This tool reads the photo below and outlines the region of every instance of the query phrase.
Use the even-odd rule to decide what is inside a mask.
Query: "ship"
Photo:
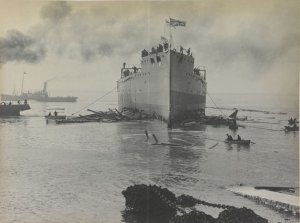
[[[1,96],[1,100],[4,101],[11,101],[28,100],[33,100],[41,102],[76,102],[78,97],[71,96],[63,97],[52,97],[48,95],[47,86],[47,80],[44,84],[43,90],[34,92],[32,94],[31,92],[23,93],[20,95],[16,95],[2,94]]]
[[[0,105],[0,117],[7,116],[20,116],[20,112],[22,111],[29,110],[31,109],[28,103],[27,104],[27,100],[26,99],[22,105],[20,102],[17,104],[12,104],[10,101],[9,103],[5,102],[1,102]]]
[[[1,100],[4,101],[15,101],[24,100],[21,95],[13,94],[1,94]]]
[[[206,71],[205,67],[200,68],[194,65],[194,58],[190,49],[184,49],[181,45],[179,50],[173,46],[171,28],[178,26],[185,26],[186,22],[169,18],[170,20],[166,21],[170,28],[170,36],[169,40],[162,36],[161,41],[157,47],[152,47],[151,51],[142,50],[140,66],[129,66],[124,63],[121,69],[121,78],[117,81],[118,101],[119,110],[130,109],[141,111],[152,115],[156,117],[161,117],[170,127],[174,123],[184,119],[189,114],[196,114],[205,115],[206,95],[207,84],[206,79]]]

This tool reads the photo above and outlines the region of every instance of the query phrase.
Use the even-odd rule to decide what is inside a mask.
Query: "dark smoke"
[[[12,30],[7,32],[7,34],[5,38],[0,38],[0,64],[3,64],[9,61],[26,62],[33,63],[37,62],[41,60],[45,57],[46,51],[44,47],[38,44],[36,40],[32,37],[24,34],[16,30]]]
[[[41,11],[41,17],[45,19],[48,19],[54,22],[57,22],[62,20],[69,15],[71,11],[71,8],[66,2],[60,1],[56,2],[51,2],[44,7]]]

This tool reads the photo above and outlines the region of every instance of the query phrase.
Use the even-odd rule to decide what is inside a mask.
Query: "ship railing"
[[[150,48],[152,49],[148,51],[145,49],[141,51],[141,56],[142,58],[148,56],[148,55],[152,55],[164,52],[168,52],[169,48],[169,44],[165,42],[166,43],[162,43],[158,44],[158,46]]]
[[[170,49],[173,51],[178,52],[184,55],[193,57],[192,53],[189,47],[188,49],[187,49],[181,46],[175,46]]]
[[[126,77],[137,73],[142,69],[134,66],[132,67],[123,67],[121,70],[121,75],[122,79],[124,77]]]

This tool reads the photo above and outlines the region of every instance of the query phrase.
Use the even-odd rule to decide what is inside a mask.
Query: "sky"
[[[116,82],[120,77],[120,69],[123,63],[140,65],[140,53],[142,49],[149,49],[153,46],[157,46],[162,36],[168,37],[168,28],[164,21],[170,17],[186,21],[186,27],[178,27],[172,31],[174,44],[186,48],[191,48],[195,61],[195,66],[205,66],[207,72],[208,92],[213,93],[241,93],[286,94],[299,95],[299,59],[300,5],[298,0],[231,0],[167,1],[69,1],[65,2],[55,1],[0,0],[0,93],[10,93],[15,89],[20,92],[23,73],[26,72],[24,82],[24,90],[32,91],[41,89],[44,81],[49,80],[48,87],[50,92],[69,91],[108,91],[116,86]]]

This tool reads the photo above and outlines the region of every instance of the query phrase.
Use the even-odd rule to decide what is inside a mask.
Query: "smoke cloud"
[[[0,64],[3,64],[9,61],[25,62],[34,63],[35,63],[41,60],[45,57],[46,52],[44,47],[38,43],[38,41],[32,37],[24,34],[16,30],[9,30],[5,38],[0,38]]]
[[[120,69],[114,64],[131,63],[139,63],[139,56],[142,49],[150,49],[158,44],[161,35],[168,37],[168,27],[164,27],[163,23],[169,17],[187,21],[187,27],[179,27],[173,30],[174,46],[181,45],[185,48],[191,48],[194,57],[196,66],[206,66],[209,70],[208,79],[213,78],[209,83],[225,83],[230,84],[238,79],[242,83],[246,80],[258,80],[267,77],[272,81],[274,78],[288,80],[288,83],[293,83],[297,74],[299,55],[299,29],[294,29],[300,25],[298,5],[295,0],[267,0],[263,2],[256,0],[250,2],[246,0],[235,1],[231,0],[225,2],[220,0],[215,0],[208,2],[202,1],[189,1],[188,3],[181,1],[122,2],[92,1],[83,3],[75,1],[70,2],[50,1],[40,9],[40,24],[30,28],[26,34],[16,31],[9,31],[6,37],[0,39],[0,65],[11,61],[33,63],[41,62],[45,58],[56,64],[61,61],[68,61],[78,67],[93,65],[95,70],[101,69],[117,75]]]
[[[62,1],[57,1],[59,2],[52,2],[42,8],[41,13],[41,17],[45,19],[48,19],[54,22],[58,22],[62,20],[70,14],[72,9],[71,8],[67,3]]]

